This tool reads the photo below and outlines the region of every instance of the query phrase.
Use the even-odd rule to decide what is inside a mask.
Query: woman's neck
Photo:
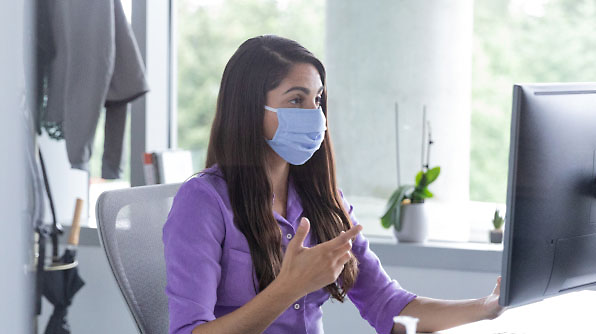
[[[268,173],[275,198],[274,203],[274,210],[285,218],[287,197],[287,188],[289,172],[290,167],[288,163],[276,154],[272,154],[268,160]]]

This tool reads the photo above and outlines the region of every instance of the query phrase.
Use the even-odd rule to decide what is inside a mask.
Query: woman
[[[343,302],[347,295],[378,333],[397,333],[404,329],[393,324],[392,317],[399,314],[419,317],[419,330],[434,331],[478,320],[496,317],[503,310],[498,306],[499,283],[489,297],[468,301],[444,301],[418,297],[404,290],[384,272],[377,257],[369,248],[352,213],[352,209],[336,186],[333,150],[326,124],[327,111],[324,66],[311,53],[294,41],[274,36],[261,36],[245,41],[230,59],[223,74],[208,151],[207,169],[182,185],[176,196],[163,232],[166,261],[171,333],[322,333],[322,313],[320,307],[329,297]]]

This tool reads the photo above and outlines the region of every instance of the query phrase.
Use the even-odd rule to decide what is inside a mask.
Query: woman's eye
[[[295,105],[300,105],[304,104],[305,99],[302,97],[297,97],[290,100],[289,101],[290,104]],[[317,96],[314,101],[317,108],[320,107],[322,101],[322,97],[321,96]]]

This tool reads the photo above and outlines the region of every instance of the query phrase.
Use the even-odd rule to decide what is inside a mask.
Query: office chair
[[[162,229],[170,209],[173,198],[181,184],[164,184],[139,187],[103,192],[96,203],[96,212],[99,237],[112,271],[140,332],[144,334],[167,333],[169,324],[168,309],[168,302],[165,294],[166,276],[162,237]]]

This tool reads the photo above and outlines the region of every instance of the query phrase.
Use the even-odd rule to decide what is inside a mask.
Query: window
[[[492,202],[505,202],[507,179],[512,91],[512,84],[524,82],[570,82],[593,81],[596,76],[596,67],[592,64],[596,42],[592,34],[596,27],[596,3],[592,1],[560,0],[520,0],[502,1],[476,0],[474,18],[474,53],[473,70],[470,199],[475,201]]]
[[[494,205],[504,209],[507,187],[512,89],[513,83],[532,82],[572,82],[593,81],[596,76],[596,69],[593,65],[593,53],[596,43],[592,33],[596,27],[596,23],[593,19],[596,14],[596,5],[593,1],[557,0],[520,0],[502,1],[476,0],[474,14],[474,34],[471,137],[470,197],[479,213],[483,211],[483,217],[490,217],[491,207],[488,202],[500,203]],[[491,225],[477,220],[472,226],[476,231],[474,239],[479,240],[486,237],[486,231]]]

